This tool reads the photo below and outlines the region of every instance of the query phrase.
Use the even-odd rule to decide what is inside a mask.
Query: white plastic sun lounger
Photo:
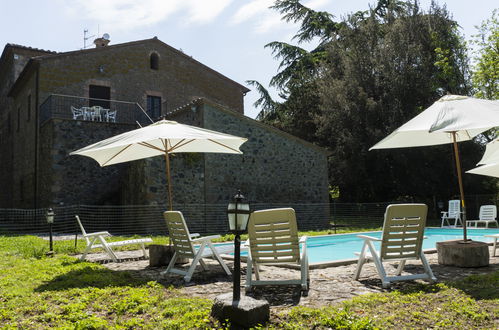
[[[112,248],[114,247],[127,245],[138,244],[143,252],[143,256],[147,258],[147,253],[145,247],[145,243],[151,243],[153,242],[151,238],[134,239],[128,240],[119,241],[111,242],[107,242],[105,238],[112,235],[106,231],[90,233],[86,233],[78,215],[74,215],[80,227],[83,236],[86,242],[86,248],[83,253],[80,259],[85,260],[86,256],[91,249],[102,248],[115,263],[118,259]]]

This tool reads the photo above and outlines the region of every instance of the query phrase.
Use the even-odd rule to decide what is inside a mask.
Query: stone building
[[[254,202],[293,203],[327,203],[327,164],[325,151],[313,145],[244,116],[243,99],[248,89],[155,38],[108,46],[109,40],[98,38],[96,42],[97,48],[58,53],[11,44],[6,45],[0,59],[0,191],[0,208],[38,208],[64,204],[114,205],[129,204],[166,204],[164,165],[160,159],[149,159],[101,168],[91,159],[75,156],[68,156],[69,152],[111,136],[145,125],[162,116],[182,122],[249,138],[242,148],[244,155],[190,154],[173,156],[172,167],[174,191],[174,203],[225,203],[238,187]]]

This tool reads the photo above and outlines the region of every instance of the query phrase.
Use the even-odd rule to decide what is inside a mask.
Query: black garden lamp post
[[[54,222],[55,213],[54,212],[52,208],[49,208],[45,214],[46,220],[49,226],[49,250],[48,254],[53,254],[53,240],[52,225]]]
[[[240,235],[246,231],[250,212],[248,203],[244,202],[244,197],[239,190],[230,203],[229,203],[227,211],[228,214],[229,226],[230,231],[235,234],[235,241],[234,239],[235,249],[234,267],[233,278],[233,301],[240,301],[240,246],[241,242]]]

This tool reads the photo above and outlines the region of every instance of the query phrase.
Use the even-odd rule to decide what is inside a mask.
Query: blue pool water
[[[307,242],[307,252],[310,263],[321,263],[330,262],[348,259],[357,259],[357,256],[353,253],[361,251],[363,240],[356,236],[360,234],[380,238],[381,236],[381,231],[375,232],[367,232],[348,234],[343,234],[322,236],[308,237]],[[436,243],[442,241],[460,239],[464,236],[462,228],[425,228],[425,235],[428,238],[424,240],[423,250],[436,249]],[[499,229],[478,229],[468,228],[467,233],[468,238],[479,241],[488,242],[492,242],[492,238],[484,237],[487,234],[499,234]],[[379,243],[375,242],[375,246],[379,249]]]

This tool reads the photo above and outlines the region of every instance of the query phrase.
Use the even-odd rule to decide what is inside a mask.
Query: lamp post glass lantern
[[[241,242],[240,235],[246,231],[250,212],[249,208],[249,204],[244,202],[244,197],[239,190],[238,193],[234,196],[233,201],[229,203],[227,211],[228,215],[229,225],[229,230],[235,234],[234,245],[235,245],[234,254],[235,254],[234,261],[233,284],[233,301],[238,301],[240,298],[240,246]]]
[[[52,225],[54,222],[55,213],[54,212],[52,208],[49,208],[46,213],[46,220],[49,225],[49,252],[52,253],[53,249],[52,227]]]

